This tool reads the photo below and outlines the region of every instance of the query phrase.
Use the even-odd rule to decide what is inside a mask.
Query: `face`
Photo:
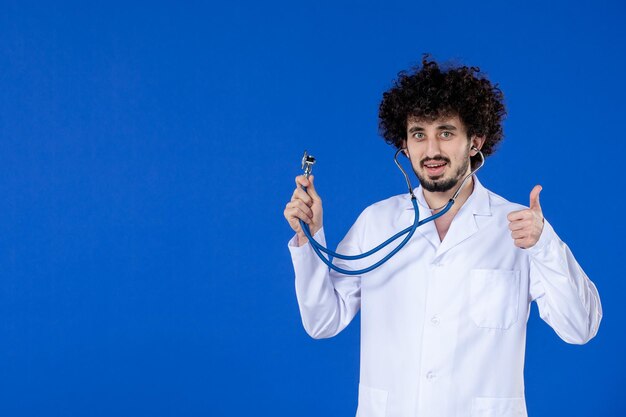
[[[413,169],[424,189],[431,192],[445,192],[450,190],[458,184],[470,171],[470,157],[477,152],[470,149],[472,145],[480,148],[483,142],[482,138],[472,138],[471,142],[467,136],[465,127],[457,116],[424,121],[410,118],[407,124],[407,135],[406,148],[411,160]]]

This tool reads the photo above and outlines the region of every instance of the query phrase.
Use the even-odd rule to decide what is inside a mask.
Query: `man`
[[[300,227],[299,219],[308,224],[315,239],[325,245],[322,223],[322,203],[314,185],[314,178],[296,177],[297,186],[283,214],[297,235],[289,244],[295,271],[297,297],[305,330],[314,338],[332,337],[343,329],[361,308],[361,369],[357,417],[459,416],[526,416],[523,379],[526,327],[531,301],[537,301],[541,317],[568,343],[583,344],[596,335],[602,315],[598,292],[544,216],[539,201],[540,185],[531,190],[529,209],[510,202],[484,188],[474,175],[464,186],[452,208],[445,215],[418,228],[411,241],[388,262],[364,276],[346,276],[330,271],[316,256]],[[444,205],[479,161],[478,149],[487,157],[503,137],[501,123],[506,114],[501,91],[480,74],[478,68],[458,67],[443,69],[425,55],[421,66],[412,73],[401,73],[394,86],[384,94],[379,113],[381,132],[387,142],[404,151],[422,185],[416,190],[420,219],[433,215]],[[337,253],[361,254],[413,223],[414,213],[409,195],[399,195],[369,206],[360,216],[338,247]],[[347,269],[360,269],[383,257],[384,253],[351,263],[337,259],[333,262]]]

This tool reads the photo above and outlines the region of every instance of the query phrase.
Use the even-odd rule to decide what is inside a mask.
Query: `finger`
[[[539,197],[540,193],[542,190],[542,186],[540,185],[536,185],[533,189],[530,194],[530,209],[533,210],[538,211],[536,210],[541,211],[541,209]]]
[[[308,224],[312,221],[310,217],[306,215],[307,214],[300,209],[301,208],[296,207],[292,207],[285,210],[285,216],[289,221],[290,223],[294,224],[298,224],[297,220],[301,220]]]
[[[312,219],[314,214],[312,210],[304,201],[300,200],[295,200],[294,203],[295,207],[299,208],[302,212],[306,213],[307,216]]]
[[[309,206],[305,204],[302,200],[294,200],[287,204],[286,208],[297,208],[308,216],[308,218],[312,219],[313,217],[313,212]]]
[[[292,201],[298,200],[302,200],[304,203],[310,207],[313,203],[313,201],[311,197],[304,190],[300,188],[296,188],[292,196]]]
[[[510,213],[507,217],[507,219],[511,222],[519,221],[532,220],[534,216],[533,211],[529,209],[522,209],[524,210],[515,211]]]
[[[307,189],[308,194],[309,194],[314,201],[322,202],[321,201],[321,199],[317,192],[315,188],[314,180],[314,176],[312,174],[309,178],[309,181],[310,185]]]
[[[514,241],[514,245],[522,249],[525,249],[527,244],[526,238],[522,238],[518,239],[515,239]]]
[[[511,235],[514,240],[526,238],[528,234],[527,231],[523,230],[517,230],[519,231],[515,231],[511,232]]]
[[[302,229],[300,225],[299,220],[294,214],[295,209],[290,208],[286,208],[284,211],[284,217],[287,219],[288,223],[293,230],[297,233],[301,233]]]
[[[526,218],[525,215],[525,211],[528,211],[525,209],[523,210],[515,211],[511,212],[507,215],[507,219],[511,222],[522,220]]]
[[[524,229],[530,226],[530,222],[526,220],[517,220],[519,221],[514,221],[509,223],[509,228],[511,231],[515,231],[519,230]]]
[[[298,219],[293,219],[293,220],[289,222],[289,224],[293,231],[299,234],[302,234],[303,232],[300,222]]]
[[[295,178],[295,182],[298,187],[298,188],[303,187],[308,187],[310,184],[309,180],[307,179],[305,175],[300,175]]]

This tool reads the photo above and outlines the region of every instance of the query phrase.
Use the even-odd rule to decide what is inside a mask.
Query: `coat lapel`
[[[467,205],[467,201],[455,216],[446,235],[438,248],[436,252],[436,257],[440,257],[446,252],[464,241],[475,234],[479,230],[473,213]]]
[[[475,216],[491,216],[489,197],[488,191],[482,185],[474,175],[474,190],[459,212],[455,216],[451,224],[450,228],[443,241],[440,241],[434,222],[429,222],[419,227],[418,232],[436,249],[436,257],[439,257],[449,250],[455,247],[475,234],[485,222],[478,222]],[[424,198],[421,187],[418,187],[415,192],[418,204],[420,219],[424,219],[432,215]],[[409,200],[409,208],[412,212],[412,206]]]
[[[476,216],[491,216],[489,197],[488,191],[480,183],[475,175],[474,178],[474,190],[468,199],[455,216],[448,232],[438,248],[436,253],[436,257],[440,257],[445,253],[463,242],[478,232],[481,226],[484,226],[485,222],[478,222]]]

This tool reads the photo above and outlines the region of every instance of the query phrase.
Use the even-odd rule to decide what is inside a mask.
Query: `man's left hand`
[[[542,189],[541,185],[536,185],[530,193],[530,208],[509,213],[507,217],[509,221],[509,227],[515,246],[525,249],[529,248],[535,245],[540,238],[543,227],[544,219],[539,200],[539,195]]]

